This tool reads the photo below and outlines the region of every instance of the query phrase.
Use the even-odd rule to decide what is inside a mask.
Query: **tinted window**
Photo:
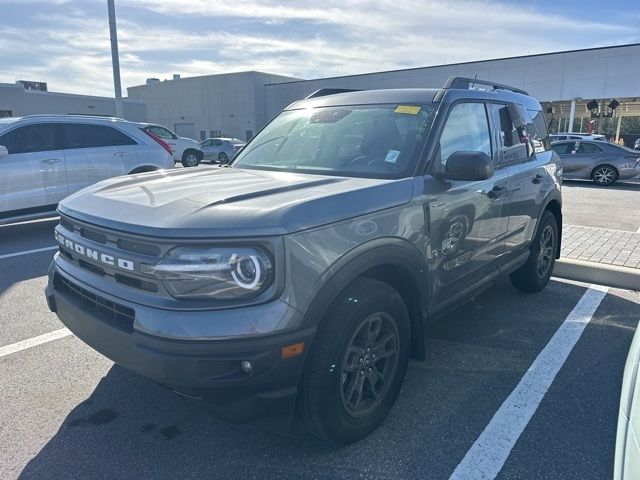
[[[445,164],[450,155],[458,151],[479,151],[491,156],[491,144],[487,117],[484,104],[480,103],[461,103],[454,106],[450,112],[440,138],[440,159],[442,164]]]
[[[82,124],[65,124],[64,127],[66,134],[66,140],[65,149],[89,148],[113,146],[128,145],[134,145],[137,143],[127,135],[112,127],[100,125]]]
[[[600,147],[592,143],[579,142],[579,145],[577,149],[576,153],[581,154],[585,154],[598,153],[603,151],[604,150]]]
[[[5,146],[8,150],[9,154],[29,153],[55,150],[59,148],[56,141],[57,124],[49,123],[42,123],[38,124],[27,125],[11,130],[0,137],[0,145]]]
[[[499,144],[504,147],[509,147],[520,144],[519,136],[517,131],[512,122],[506,105],[500,104],[488,104],[488,108],[493,115],[494,123],[499,124]]]
[[[532,120],[532,124],[526,126],[527,132],[532,143],[535,152],[545,151],[551,148],[545,119],[542,110],[527,110]]]
[[[570,154],[573,149],[574,143],[572,142],[566,142],[564,143],[554,144],[552,145],[552,149],[558,154]]]
[[[147,127],[147,130],[151,132],[157,136],[164,139],[175,139],[176,135],[171,132],[171,131],[165,128],[160,126],[156,126],[152,125]]]

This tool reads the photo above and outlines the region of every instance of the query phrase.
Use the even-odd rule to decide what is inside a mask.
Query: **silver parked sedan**
[[[601,141],[572,140],[570,141],[560,141],[552,143],[552,148],[561,158],[563,165],[563,175],[565,179],[582,179],[593,180],[597,185],[608,186],[619,180],[640,177],[640,153],[631,149],[614,144]]]
[[[204,155],[204,159],[223,164],[227,164],[245,144],[243,141],[235,138],[227,138],[220,137],[216,138],[208,138],[200,143]]]

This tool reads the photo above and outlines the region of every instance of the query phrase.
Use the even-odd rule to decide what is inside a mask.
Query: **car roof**
[[[38,114],[36,115],[29,115],[21,117],[12,117],[12,120],[24,123],[51,122],[77,122],[79,123],[86,122],[103,124],[124,123],[128,124],[135,123],[124,119],[113,117],[102,116],[80,115],[52,114]],[[12,123],[10,122],[2,122],[5,123]]]
[[[21,120],[22,117],[3,117],[1,118],[0,119],[0,125],[4,125],[8,124]]]
[[[518,103],[529,109],[541,109],[539,102],[533,97],[519,93],[501,89],[487,90],[472,88],[467,89],[459,88],[436,89],[432,88],[406,88],[404,89],[387,89],[352,91],[321,96],[312,97],[297,101],[288,106],[285,110],[292,110],[317,107],[378,104],[429,103],[440,101],[453,101],[457,99],[469,99],[492,100]]]

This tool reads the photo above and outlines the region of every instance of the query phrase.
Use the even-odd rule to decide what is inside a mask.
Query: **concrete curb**
[[[636,269],[599,263],[582,261],[573,259],[560,258],[555,264],[553,276],[588,283],[593,283],[618,288],[640,291],[640,270]]]

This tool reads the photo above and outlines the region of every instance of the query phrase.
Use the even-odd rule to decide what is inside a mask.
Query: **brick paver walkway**
[[[561,258],[572,259],[596,263],[606,264],[636,269],[640,269],[640,233],[563,224]]]

